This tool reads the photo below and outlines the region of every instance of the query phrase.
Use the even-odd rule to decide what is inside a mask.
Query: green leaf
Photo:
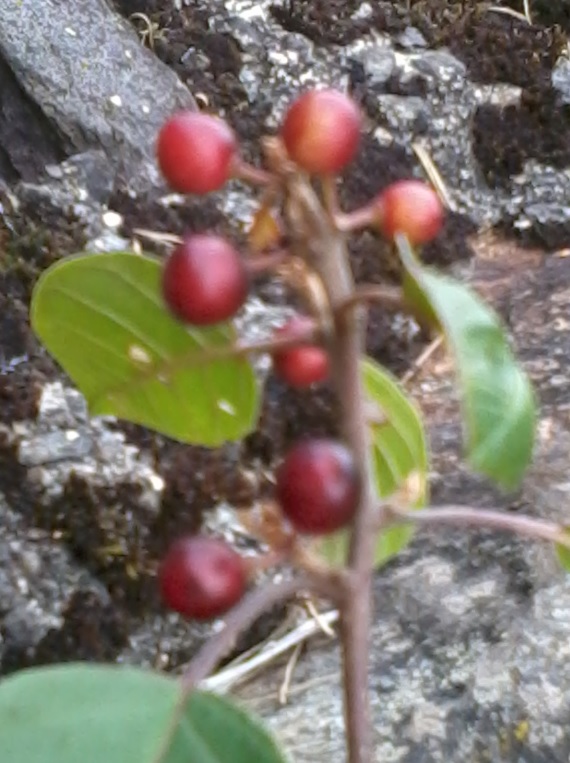
[[[369,358],[362,361],[363,382],[371,408],[372,415],[377,415],[380,420],[370,422],[372,445],[372,465],[377,492],[380,498],[386,499],[397,495],[399,502],[413,509],[421,508],[427,502],[428,494],[427,475],[428,467],[427,444],[421,417],[414,403],[405,395],[396,379],[386,370]],[[413,528],[409,525],[398,525],[379,534],[375,554],[375,565],[380,566],[402,550],[413,537]],[[343,531],[324,538],[318,545],[319,551],[331,564],[345,564],[348,545],[348,531]]]
[[[227,700],[202,692],[194,692],[183,702],[180,682],[161,675],[133,668],[71,664],[22,671],[0,682],[0,746],[2,763],[135,763],[283,763],[283,759],[271,737],[254,721]]]
[[[441,328],[438,318],[423,291],[419,287],[416,281],[412,278],[408,272],[404,270],[402,277],[402,287],[405,297],[405,301],[406,305],[420,325],[439,332]]]
[[[87,398],[92,415],[113,415],[150,428],[180,441],[213,447],[242,437],[252,430],[257,418],[259,395],[253,369],[243,357],[220,357],[221,352],[234,344],[236,337],[233,325],[225,324],[199,329],[188,327],[173,319],[164,305],[160,292],[161,265],[159,260],[126,252],[102,254],[83,254],[61,260],[42,274],[34,290],[31,309],[31,325],[41,341]],[[204,352],[219,355],[204,360]]]
[[[565,571],[570,572],[570,528],[565,528],[564,535],[568,540],[568,545],[564,545],[561,543],[555,543],[555,549],[559,562]]]
[[[529,379],[517,363],[497,315],[469,288],[420,264],[406,239],[398,236],[397,243],[401,259],[412,281],[422,291],[440,322],[454,356],[461,392],[466,433],[467,458],[472,468],[489,477],[505,489],[512,489],[518,485],[532,457],[536,422],[535,398]]]

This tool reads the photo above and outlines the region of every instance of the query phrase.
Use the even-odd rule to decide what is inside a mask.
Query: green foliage
[[[245,358],[219,356],[236,342],[236,332],[230,323],[200,330],[186,326],[173,319],[163,303],[160,290],[161,264],[159,260],[126,252],[107,254],[83,254],[61,260],[42,275],[32,295],[31,325],[39,338],[87,398],[92,414],[107,414],[141,424],[180,441],[214,447],[226,441],[239,439],[251,431],[257,419],[259,394],[253,370]]]
[[[362,361],[363,381],[371,409],[372,418],[369,424],[371,439],[371,459],[376,488],[379,498],[394,498],[409,508],[421,508],[427,501],[427,480],[428,462],[426,438],[420,415],[415,405],[403,392],[397,380],[387,371],[368,357]],[[375,555],[375,565],[380,566],[402,550],[410,542],[414,529],[408,525],[398,525],[379,534]],[[319,551],[331,564],[345,564],[348,541],[348,532],[344,530],[324,538],[319,545]]]
[[[130,763],[283,763],[283,759],[271,737],[242,711],[226,700],[204,692],[194,692],[187,699],[182,696],[180,682],[154,673],[132,668],[70,664],[65,666],[25,670],[0,682],[0,745],[2,763]]]
[[[555,544],[555,549],[559,562],[565,571],[570,572],[570,528],[565,528],[565,535],[568,539],[568,545],[564,545],[560,543]]]
[[[454,356],[462,399],[466,433],[467,456],[471,466],[506,489],[512,489],[519,483],[532,457],[536,418],[534,394],[529,380],[515,360],[498,317],[469,288],[420,264],[406,239],[399,236],[397,243],[402,261],[409,277],[403,284],[409,300],[414,301],[414,292],[409,288],[412,284],[422,292],[438,319]]]

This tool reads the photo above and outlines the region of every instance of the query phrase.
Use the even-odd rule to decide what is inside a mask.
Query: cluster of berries
[[[287,453],[276,475],[276,499],[284,516],[296,532],[311,535],[328,534],[350,523],[358,508],[360,496],[359,470],[348,447],[334,439],[302,440]],[[209,326],[232,318],[248,298],[250,275],[248,261],[226,239],[212,234],[195,234],[187,236],[165,262],[162,286],[165,303],[176,318],[193,326]],[[178,539],[171,547],[162,562],[159,579],[165,605],[191,618],[208,619],[224,613],[240,599],[247,585],[247,567],[241,556],[223,541],[208,537],[196,536]],[[224,121],[204,113],[184,112],[174,115],[161,129],[157,144],[158,164],[171,188],[183,194],[204,194],[217,190],[231,178],[247,178],[234,133]],[[312,90],[299,97],[286,112],[279,136],[289,161],[304,174],[333,177],[353,159],[359,144],[362,120],[358,107],[348,96],[333,90]],[[390,239],[400,231],[415,245],[434,239],[442,226],[443,210],[437,195],[429,186],[415,179],[394,182],[360,211],[358,217]],[[273,369],[284,381],[297,388],[324,381],[329,376],[329,358],[326,348],[305,338],[313,322],[308,316],[298,315],[276,331],[276,338],[292,340],[273,352]]]

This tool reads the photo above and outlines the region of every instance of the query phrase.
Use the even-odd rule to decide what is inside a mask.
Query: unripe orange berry
[[[361,115],[357,105],[351,98],[341,92],[330,90],[310,90],[293,102],[286,114],[281,131],[281,136],[290,158],[304,170],[314,174],[323,174],[336,173],[342,169],[353,159],[359,144],[361,125]]]
[[[392,239],[399,233],[406,235],[410,242],[415,245],[429,242],[437,236],[443,226],[444,212],[442,204],[437,194],[430,185],[418,180],[410,179],[395,182],[382,191],[372,203],[376,216],[376,222],[381,231],[388,239]]]

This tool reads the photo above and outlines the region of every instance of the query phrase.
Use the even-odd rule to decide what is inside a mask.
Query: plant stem
[[[548,521],[527,516],[499,511],[459,505],[445,505],[437,508],[428,508],[410,511],[389,506],[385,507],[385,524],[398,524],[402,523],[423,525],[467,527],[478,529],[486,528],[500,531],[504,531],[535,539],[556,543],[570,547],[570,536],[561,526]]]
[[[234,647],[237,639],[242,632],[249,627],[265,612],[278,603],[292,598],[300,592],[313,592],[334,599],[339,592],[332,590],[332,586],[326,585],[326,580],[311,576],[297,577],[278,584],[266,585],[252,590],[226,615],[224,627],[220,632],[210,638],[193,658],[186,668],[182,676],[182,688],[184,696],[190,692],[215,669],[217,665]]]
[[[274,180],[273,175],[265,170],[240,159],[238,159],[234,162],[233,171],[233,177],[255,186],[269,186]]]
[[[293,251],[315,269],[324,283],[334,317],[334,336],[329,347],[333,381],[340,405],[341,426],[344,437],[359,467],[362,487],[361,501],[352,532],[349,557],[349,573],[340,607],[347,739],[349,763],[369,763],[372,759],[372,726],[368,682],[368,660],[372,602],[372,580],[375,542],[374,525],[377,499],[374,490],[368,442],[366,402],[361,371],[361,358],[365,350],[365,310],[362,306],[343,311],[342,306],[353,298],[355,288],[345,238],[322,208],[316,196],[306,183],[297,182],[290,185],[287,209],[290,224],[289,229],[296,233],[290,245]]]
[[[344,677],[349,755],[349,763],[369,763],[372,758],[372,724],[369,700],[368,675],[368,662],[370,631],[372,615],[372,576],[374,565],[375,536],[373,530],[376,497],[373,490],[367,432],[367,420],[360,362],[364,349],[363,322],[359,310],[339,315],[337,322],[337,340],[334,352],[336,369],[335,381],[342,408],[342,416],[345,435],[361,468],[362,490],[361,502],[351,537],[349,563],[352,573],[351,588],[341,608],[341,629],[344,657]]]
[[[396,312],[406,310],[406,305],[402,289],[395,287],[383,285],[368,285],[356,287],[352,295],[340,306],[339,311],[345,311],[352,310],[355,306],[367,303],[376,303],[380,306],[387,312]]]

